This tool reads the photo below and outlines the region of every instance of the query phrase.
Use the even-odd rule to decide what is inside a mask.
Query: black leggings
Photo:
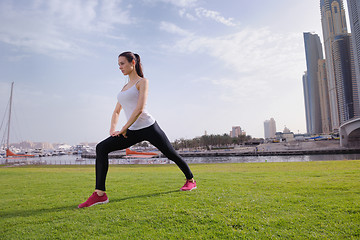
[[[138,130],[127,130],[126,138],[122,135],[114,137],[111,136],[96,145],[96,189],[104,191],[106,190],[105,186],[106,176],[108,171],[109,163],[108,158],[108,154],[113,151],[125,149],[135,144],[145,140],[149,141],[150,143],[158,149],[169,159],[175,162],[184,174],[187,180],[193,178],[193,175],[188,165],[187,164],[174,149],[171,144],[164,132],[161,129],[156,122],[154,124],[148,127]]]

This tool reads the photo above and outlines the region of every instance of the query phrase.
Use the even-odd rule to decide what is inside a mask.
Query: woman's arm
[[[122,134],[125,138],[126,136],[126,132],[129,127],[136,121],[143,111],[145,107],[148,94],[148,80],[145,78],[141,79],[138,84],[139,96],[138,102],[136,107],[129,119],[128,122],[124,125],[119,134]]]
[[[110,130],[109,132],[111,136],[115,136],[120,134],[120,132],[115,130],[116,129],[116,125],[117,125],[121,109],[122,109],[122,107],[119,103],[118,101],[116,105],[116,106],[112,115],[111,122]]]

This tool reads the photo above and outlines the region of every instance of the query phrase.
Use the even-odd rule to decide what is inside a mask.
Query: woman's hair
[[[140,57],[138,54],[127,51],[129,52],[124,52],[119,55],[119,57],[122,56],[126,58],[130,64],[134,59],[135,61],[135,68],[138,75],[143,78],[144,77],[143,73],[142,68]]]

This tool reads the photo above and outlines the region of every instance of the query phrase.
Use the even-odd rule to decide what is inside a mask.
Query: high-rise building
[[[328,81],[326,71],[326,64],[324,59],[320,59],[319,61],[318,59],[318,77],[319,91],[320,103],[321,115],[322,129],[322,133],[329,134],[331,131],[331,120],[330,111],[329,98],[328,85]]]
[[[345,17],[345,12],[342,0],[320,0],[321,16],[322,27],[323,33],[323,39],[325,48],[326,64],[327,75],[331,117],[332,130],[338,130],[340,125],[338,99],[334,66],[333,49],[333,44],[336,36],[341,35],[348,34],[347,29]]]
[[[310,133],[311,129],[311,119],[309,97],[309,88],[307,78],[307,73],[305,70],[303,77],[303,85],[304,97],[305,109],[306,125],[307,133]]]
[[[346,34],[342,35],[338,35],[334,38],[333,47],[333,53],[334,67],[336,83],[338,105],[339,111],[340,125],[345,122],[355,117],[354,100],[354,96],[353,85],[357,86],[356,85],[356,81],[354,63],[354,59],[352,50],[352,46],[350,34]]]
[[[304,89],[304,98],[308,97],[307,98],[307,108],[306,113],[309,114],[307,117],[309,124],[308,133],[315,134],[322,133],[322,125],[321,114],[319,89],[318,70],[318,61],[323,59],[322,47],[319,36],[317,34],[309,33],[304,33],[304,39],[306,58],[306,62],[307,68],[305,81],[304,85],[307,89]]]
[[[242,135],[246,135],[247,134],[243,131],[242,130],[240,126],[233,126],[232,129],[232,131],[230,131],[230,137],[238,137]]]
[[[265,120],[264,123],[264,131],[265,139],[274,138],[275,138],[276,134],[276,123],[274,119],[272,118],[269,120]]]
[[[354,56],[354,60],[356,79],[355,83],[353,85],[353,90],[354,94],[353,98],[354,102],[354,108],[355,112],[354,113],[355,117],[360,117],[360,95],[359,97],[360,91],[360,4],[359,0],[348,0],[348,5],[350,24],[352,35],[352,48]]]

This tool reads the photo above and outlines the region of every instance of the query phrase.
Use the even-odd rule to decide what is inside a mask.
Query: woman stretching
[[[109,203],[106,193],[105,183],[109,165],[108,160],[108,154],[113,151],[125,149],[135,144],[145,140],[149,141],[152,145],[159,149],[167,158],[175,162],[184,174],[186,178],[186,184],[179,190],[184,191],[190,191],[196,188],[196,184],[191,171],[187,164],[174,149],[165,134],[151,115],[146,111],[146,103],[148,92],[148,80],[143,76],[142,67],[139,55],[131,52],[124,52],[119,55],[118,60],[119,67],[123,74],[129,76],[129,81],[119,93],[117,97],[118,101],[112,116],[110,130],[110,136],[101,142],[96,147],[96,185],[94,193],[83,203],[78,206],[80,208],[89,207],[98,204]],[[119,132],[115,130],[118,122],[120,112],[123,108],[128,121]]]

